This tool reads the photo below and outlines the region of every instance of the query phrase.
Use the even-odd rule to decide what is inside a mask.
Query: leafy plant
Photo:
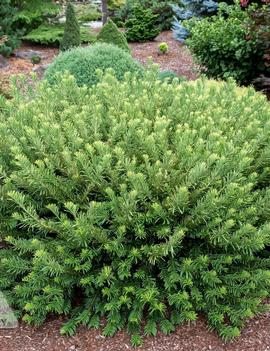
[[[109,68],[113,69],[117,78],[122,80],[126,72],[142,75],[143,69],[141,65],[136,61],[125,51],[111,44],[98,43],[90,47],[77,48],[61,54],[57,56],[53,63],[50,65],[45,74],[45,78],[51,83],[56,83],[58,79],[58,73],[66,71],[70,72],[75,77],[76,81],[79,86],[86,85],[89,87],[96,84],[99,80],[96,70],[99,69],[103,71]]]
[[[166,54],[168,51],[169,47],[167,43],[165,42],[163,42],[159,44],[158,49],[159,47],[159,52],[163,54]]]
[[[158,15],[154,15],[150,9],[146,9],[140,4],[135,3],[135,4],[132,8],[130,16],[124,24],[128,41],[133,41],[144,42],[149,40],[153,40],[160,32],[160,28],[156,24],[156,22]]]
[[[18,34],[12,27],[13,17],[15,13],[15,8],[11,6],[11,4],[10,0],[1,0],[0,7],[0,54],[4,56],[10,56],[14,49],[19,46],[19,42],[17,34]]]
[[[64,51],[80,45],[81,42],[80,37],[80,27],[76,18],[75,12],[72,3],[68,1],[65,12],[66,20],[64,30],[64,34],[62,40],[60,44],[60,50]]]
[[[60,24],[47,24],[45,23],[40,26],[29,33],[22,38],[23,40],[44,45],[55,46],[59,47],[63,37],[64,31],[64,25]],[[81,27],[80,30],[80,39],[82,43],[92,43],[96,41],[96,35],[90,32],[89,28]]]
[[[147,72],[144,79],[136,79],[128,74],[122,83],[108,72],[101,82],[89,90],[76,84],[74,77],[63,75],[54,87],[44,81],[27,94],[18,92],[12,103],[2,101],[0,123],[1,191],[0,214],[0,236],[6,245],[0,251],[0,290],[7,296],[12,305],[20,310],[24,321],[40,325],[49,314],[72,314],[71,318],[62,328],[62,333],[72,334],[80,324],[98,328],[101,318],[107,319],[103,335],[110,335],[127,326],[134,346],[142,344],[142,332],[154,336],[158,328],[167,333],[183,322],[196,320],[198,313],[205,312],[211,327],[216,329],[225,340],[238,335],[245,320],[263,309],[261,302],[269,293],[270,284],[269,241],[270,190],[269,185],[270,106],[265,97],[252,89],[238,88],[231,82],[225,83],[203,80],[178,84],[168,84],[156,80],[156,72]]]
[[[241,84],[249,83],[257,74],[258,63],[262,60],[261,55],[258,50],[255,40],[248,40],[248,34],[246,24],[249,18],[248,11],[242,11],[239,5],[221,7],[218,15],[198,21],[187,21],[183,24],[187,27],[191,34],[190,38],[187,40],[187,44],[201,66],[206,68],[205,74],[211,77],[225,79],[231,76]]]
[[[116,25],[109,19],[107,23],[103,26],[97,37],[97,41],[102,42],[103,42],[115,45],[130,53],[130,49],[128,45],[127,40],[124,33],[120,32]]]

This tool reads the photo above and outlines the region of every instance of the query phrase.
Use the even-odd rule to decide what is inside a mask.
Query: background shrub
[[[109,19],[107,23],[103,26],[97,37],[97,41],[102,42],[103,42],[115,45],[126,51],[130,53],[130,49],[128,45],[127,40],[124,33],[123,33],[117,28],[116,24]]]
[[[134,346],[140,343],[141,324],[145,317],[144,331],[146,335],[156,335],[158,327],[167,334],[179,323],[195,320],[198,312],[205,312],[210,324],[226,339],[236,336],[245,320],[261,310],[261,299],[269,295],[269,251],[265,250],[269,244],[269,229],[270,193],[269,184],[270,106],[263,95],[255,93],[253,89],[237,88],[234,84],[202,80],[177,84],[166,84],[156,80],[156,73],[149,72],[144,79],[131,79],[130,74],[123,83],[109,75],[90,90],[76,85],[74,78],[65,76],[54,86],[48,85],[46,81],[29,96],[5,103],[0,120],[0,156],[1,168],[0,237],[5,243],[0,250],[0,289],[21,312],[25,321],[40,324],[50,314],[73,313],[73,317],[62,329],[63,333],[73,333],[79,323],[98,328],[101,316],[107,317],[103,335],[112,335],[127,324]]]
[[[76,4],[75,9],[76,18],[77,18],[79,22],[87,22],[101,20],[102,18],[102,13],[99,11],[98,6],[92,3],[87,3],[85,4],[81,3],[83,4]]]
[[[141,65],[136,61],[127,53],[121,49],[113,45],[103,43],[99,43],[90,47],[73,49],[65,53],[60,54],[49,67],[45,73],[45,77],[50,83],[55,83],[57,79],[57,73],[67,71],[71,73],[76,79],[77,84],[81,86],[81,85],[85,84],[89,87],[97,83],[99,79],[96,73],[97,68],[103,71],[109,68],[113,68],[118,79],[123,79],[125,73],[130,72],[133,74],[142,74],[143,70]]]
[[[18,33],[12,27],[13,17],[15,13],[15,9],[11,6],[10,0],[1,0],[0,7],[0,54],[4,56],[10,56],[15,48],[19,46]]]
[[[13,28],[17,30],[17,29],[21,30],[23,34],[27,33],[38,27],[49,19],[53,18],[59,14],[61,7],[51,0],[27,0],[25,1],[12,1],[13,8],[15,8],[12,25]]]
[[[60,44],[60,50],[64,51],[80,45],[81,41],[80,40],[80,27],[76,18],[75,11],[73,6],[70,1],[68,1],[65,13],[66,19],[64,30],[64,34],[62,40]]]
[[[252,79],[258,75],[259,63],[262,62],[262,55],[257,45],[256,40],[252,40],[248,35],[247,24],[249,17],[248,11],[242,11],[239,5],[221,7],[218,15],[198,21],[187,21],[183,24],[190,30],[191,36],[187,41],[188,46],[197,59],[198,63],[206,68],[206,75],[211,77],[224,79],[231,77],[237,80],[240,84],[249,83]]]
[[[172,2],[166,0],[162,1],[150,0],[127,0],[123,6],[119,10],[115,12],[113,20],[120,25],[124,25],[125,21],[132,15],[134,4],[139,4],[146,9],[150,9],[153,14],[157,15],[156,20],[156,25],[162,30],[167,30],[171,29],[174,14],[171,6]]]
[[[161,29],[156,23],[158,15],[154,15],[150,9],[146,9],[140,3],[135,3],[131,9],[131,13],[129,17],[124,24],[127,40],[130,41],[144,42],[150,40],[152,40],[160,33]]]
[[[64,24],[52,24],[44,23],[21,38],[26,41],[49,46],[54,46],[59,47],[63,39],[64,31]],[[94,43],[96,40],[96,35],[88,29],[90,28],[82,27],[80,29],[80,39],[81,43]]]

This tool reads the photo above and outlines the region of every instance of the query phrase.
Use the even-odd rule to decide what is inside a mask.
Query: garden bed
[[[270,313],[266,313],[251,320],[247,324],[240,337],[233,342],[226,344],[213,332],[209,331],[205,319],[201,317],[196,323],[190,326],[186,324],[178,327],[174,333],[167,336],[160,333],[155,337],[147,337],[143,346],[135,349],[139,351],[227,351],[265,351],[270,350]],[[64,321],[60,319],[55,319],[48,322],[40,328],[35,328],[22,324],[18,330],[0,330],[0,347],[1,351],[108,351],[121,351],[134,350],[130,345],[129,336],[124,332],[119,332],[114,338],[107,338],[103,337],[100,330],[89,330],[82,327],[78,329],[78,333],[72,337],[64,337],[60,335],[59,328]]]
[[[178,75],[187,77],[189,79],[194,79],[199,75],[196,71],[196,67],[188,50],[185,46],[173,39],[171,31],[164,31],[154,41],[143,43],[131,43],[130,45],[133,57],[137,59],[142,63],[146,63],[148,58],[152,57],[153,61],[160,65],[161,70],[172,70]],[[33,71],[42,72],[42,67],[48,65],[58,53],[58,49],[45,47],[37,45],[30,45],[25,43],[20,49],[16,50],[14,55],[8,60],[8,66],[1,69],[4,74],[10,76],[10,75],[19,73],[28,74]],[[30,50],[40,52],[44,58],[41,60],[40,64],[34,65],[32,64],[30,59],[26,59],[18,57],[18,53],[23,52],[32,51]],[[169,49],[168,53],[163,55],[158,55],[158,44],[162,42],[167,42]]]

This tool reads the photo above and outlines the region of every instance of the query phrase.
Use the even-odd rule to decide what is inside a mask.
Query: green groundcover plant
[[[131,57],[131,55],[120,48],[110,44],[102,43],[98,43],[90,47],[75,48],[59,55],[49,67],[45,73],[45,77],[49,82],[54,83],[59,79],[57,73],[67,71],[75,77],[78,85],[83,85],[92,86],[98,82],[98,77],[96,73],[97,68],[103,71],[109,68],[113,68],[116,76],[119,80],[123,79],[126,72],[130,72],[135,75],[143,75],[143,69],[141,65]]]
[[[99,327],[101,318],[107,320],[103,332],[107,337],[127,326],[133,345],[140,345],[143,335],[155,335],[158,329],[169,334],[175,326],[185,321],[195,321],[199,312],[206,314],[211,327],[216,329],[225,340],[237,336],[245,320],[262,310],[261,300],[268,295],[270,286],[269,253],[266,249],[270,241],[269,214],[270,210],[269,167],[270,129],[270,107],[264,96],[254,92],[252,88],[238,88],[232,82],[224,83],[204,80],[167,84],[156,79],[157,72],[148,71],[143,79],[136,79],[129,73],[121,83],[108,72],[94,88],[78,87],[74,77],[63,75],[53,87],[46,80],[30,92],[16,93],[13,100],[2,101],[0,108],[0,235],[2,242],[0,252],[0,289],[27,322],[41,324],[49,314],[71,314],[71,320],[61,328],[63,333],[73,334],[80,323],[92,327]]]
[[[55,47],[59,47],[63,39],[64,31],[64,24],[55,24],[43,23],[37,28],[33,30],[23,37],[22,39],[28,42],[35,43]],[[90,31],[89,28],[84,27],[80,27],[80,39],[81,43],[94,43],[96,40],[96,34]]]

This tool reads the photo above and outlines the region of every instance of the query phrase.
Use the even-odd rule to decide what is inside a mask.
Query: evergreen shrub
[[[143,69],[141,65],[131,57],[131,55],[121,49],[120,48],[110,44],[98,43],[90,47],[80,48],[75,48],[64,53],[60,53],[49,67],[45,73],[45,77],[49,82],[54,83],[56,82],[58,78],[57,73],[67,71],[71,73],[76,78],[77,84],[81,86],[84,84],[89,87],[97,83],[99,79],[96,73],[97,68],[103,71],[109,68],[113,68],[114,71],[117,78],[121,80],[126,72],[142,75],[143,73]]]
[[[124,33],[123,33],[119,30],[114,22],[110,19],[109,19],[107,23],[103,26],[97,37],[97,41],[102,42],[103,42],[115,45],[126,51],[130,53],[130,48],[129,48],[127,40]]]
[[[19,29],[24,35],[41,25],[45,22],[50,18],[51,19],[55,17],[60,13],[61,7],[55,2],[51,0],[39,0],[15,1],[11,0],[11,2],[15,8],[14,9],[14,13],[13,17],[12,26],[15,29]]]
[[[75,11],[73,6],[71,2],[69,1],[68,1],[65,13],[66,19],[63,38],[62,39],[60,46],[60,50],[64,51],[80,45],[81,42],[80,37],[80,27],[76,17]]]
[[[143,8],[148,9],[155,15],[157,15],[155,23],[159,26],[161,30],[170,30],[172,23],[174,15],[172,7],[172,2],[168,0],[127,0],[123,6],[119,10],[114,13],[113,21],[119,26],[124,24],[126,20],[132,17],[134,5],[138,4],[142,6]]]
[[[139,3],[135,2],[131,9],[131,13],[129,17],[124,24],[124,27],[126,31],[126,36],[128,41],[134,42],[143,42],[153,40],[157,37],[161,30],[160,26],[157,25],[157,21],[158,15],[152,13],[151,9],[145,8]]]
[[[71,319],[62,327],[62,333],[72,334],[79,324],[98,328],[101,318],[107,321],[103,332],[106,337],[127,326],[133,345],[141,344],[141,334],[156,335],[158,328],[165,333],[171,332],[175,326],[185,321],[195,321],[199,312],[206,314],[211,327],[217,329],[223,338],[228,339],[238,335],[244,321],[263,309],[261,302],[270,292],[270,265],[269,252],[270,234],[269,215],[270,211],[269,166],[270,131],[270,106],[265,97],[250,88],[238,88],[231,82],[225,83],[203,80],[173,84],[162,83],[156,79],[156,72],[149,71],[143,79],[136,79],[129,73],[121,83],[109,73],[94,88],[78,87],[74,77],[63,75],[53,87],[45,81],[23,97],[18,93],[12,101],[6,101],[0,110],[0,162],[1,166],[0,195],[0,236],[2,241],[0,252],[0,288],[10,303],[18,309],[26,322],[41,324],[49,314],[71,314]]]
[[[179,78],[177,74],[174,72],[170,70],[165,70],[167,71],[160,71],[158,74],[158,79],[162,81],[167,80],[168,82],[172,82],[174,78],[181,79],[182,82],[183,78],[184,77]]]
[[[14,49],[18,47],[20,43],[18,39],[18,34],[16,29],[12,28],[13,19],[15,12],[15,8],[11,5],[11,1],[9,0],[1,0],[0,5],[0,55],[2,55],[7,57],[11,55]]]
[[[60,24],[55,24],[43,23],[37,28],[31,31],[22,38],[22,39],[26,41],[44,45],[56,47],[59,47],[63,39],[64,31],[64,25]],[[80,29],[80,39],[81,43],[92,43],[96,41],[96,35],[88,29],[90,28],[82,27]]]

